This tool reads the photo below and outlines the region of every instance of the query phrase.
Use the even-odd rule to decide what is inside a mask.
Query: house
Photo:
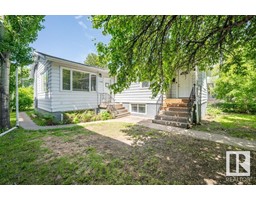
[[[112,84],[113,79],[108,76],[108,70],[86,65],[38,52],[34,52],[34,63],[31,70],[34,81],[34,103],[35,107],[38,111],[50,113],[60,120],[62,119],[62,113],[70,111],[90,109],[97,110],[99,103],[99,94],[110,94],[109,85]]]
[[[159,94],[153,99],[149,82],[136,83],[132,83],[129,88],[118,94],[113,95],[108,87],[115,82],[115,78],[109,77],[108,70],[75,62],[38,52],[34,52],[34,59],[35,61],[32,67],[32,75],[34,79],[34,100],[35,109],[43,112],[47,112],[52,114],[61,120],[64,112],[79,110],[92,109],[97,112],[101,109],[107,109],[117,117],[125,116],[129,114],[154,118],[153,122],[162,124],[186,127],[194,121],[199,122],[206,112],[207,98],[207,93],[206,72],[200,72],[196,69],[188,73],[178,71],[169,88],[165,94]]]
[[[140,116],[144,116],[154,118],[153,122],[156,123],[167,125],[177,126],[186,128],[190,126],[193,122],[199,123],[206,113],[207,101],[208,97],[207,86],[207,81],[206,72],[200,71],[196,67],[194,70],[189,72],[177,71],[175,76],[172,81],[168,90],[163,94],[159,94],[154,98],[152,98],[152,93],[150,89],[150,82],[136,83],[132,83],[130,87],[126,90],[119,94],[115,94],[115,102],[121,103],[131,114]]]

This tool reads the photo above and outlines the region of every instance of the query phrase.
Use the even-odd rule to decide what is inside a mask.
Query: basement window
[[[146,104],[131,104],[131,112],[133,113],[146,114]]]

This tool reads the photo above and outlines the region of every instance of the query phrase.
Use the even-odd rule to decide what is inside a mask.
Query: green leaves
[[[161,93],[166,91],[177,69],[185,70],[192,70],[196,65],[203,70],[219,62],[220,56],[223,52],[227,54],[247,43],[251,50],[256,46],[255,33],[255,25],[256,17],[252,16],[104,16],[92,16],[92,20],[94,28],[103,29],[103,34],[110,34],[112,37],[108,45],[98,44],[98,52],[100,57],[107,61],[108,67],[112,76],[117,76],[118,82],[111,86],[115,93],[129,87],[131,82],[138,81],[151,81],[151,88],[154,94]]]
[[[102,60],[101,61],[98,55],[94,53],[89,53],[91,54],[88,54],[85,61],[84,62],[86,65],[95,66],[103,68],[106,68],[107,64]]]
[[[17,65],[21,65],[23,66],[31,63],[32,61],[32,48],[28,45],[37,39],[38,30],[39,32],[43,27],[44,26],[40,23],[44,21],[44,16],[20,16],[6,15],[8,16],[4,16],[4,31],[3,40],[1,40],[0,50],[1,54],[3,52],[10,52],[11,54],[11,60],[13,64]]]

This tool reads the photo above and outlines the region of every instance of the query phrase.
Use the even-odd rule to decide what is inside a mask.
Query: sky
[[[89,53],[95,53],[97,52],[95,44],[97,42],[101,42],[108,43],[110,39],[110,36],[104,36],[99,29],[93,29],[90,20],[87,18],[90,16],[74,16],[70,15],[66,16],[46,16],[43,24],[45,28],[41,30],[38,34],[37,40],[33,43],[31,45],[35,50],[54,56],[78,62],[83,63]]]

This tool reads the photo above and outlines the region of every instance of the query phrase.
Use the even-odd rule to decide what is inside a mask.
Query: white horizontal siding
[[[59,66],[55,64],[55,65],[52,66],[52,83],[51,81],[52,87],[52,104],[51,106],[52,112],[62,112],[76,110],[90,109],[94,109],[98,107],[97,98],[97,92],[93,91],[92,92],[82,91],[62,91],[61,88],[61,75],[60,70],[61,70],[60,66]]]
[[[200,99],[201,97],[200,101],[202,105],[203,104],[207,102],[208,98],[207,80],[206,72],[199,72],[198,77],[198,86],[200,86]]]
[[[132,83],[130,87],[122,92],[123,93],[116,94],[115,97],[116,102],[126,102],[143,103],[156,103],[160,95],[159,94],[156,98],[152,98],[152,93],[151,89],[147,88],[141,88],[141,83]]]
[[[40,58],[38,63],[38,67],[36,71],[37,81],[37,92],[36,96],[38,101],[38,108],[48,111],[51,111],[51,76],[52,74],[50,62],[48,62],[44,59]],[[45,92],[43,89],[42,80],[43,82],[42,77],[43,73],[45,72],[48,71],[48,82],[49,80],[48,87],[48,92]]]

